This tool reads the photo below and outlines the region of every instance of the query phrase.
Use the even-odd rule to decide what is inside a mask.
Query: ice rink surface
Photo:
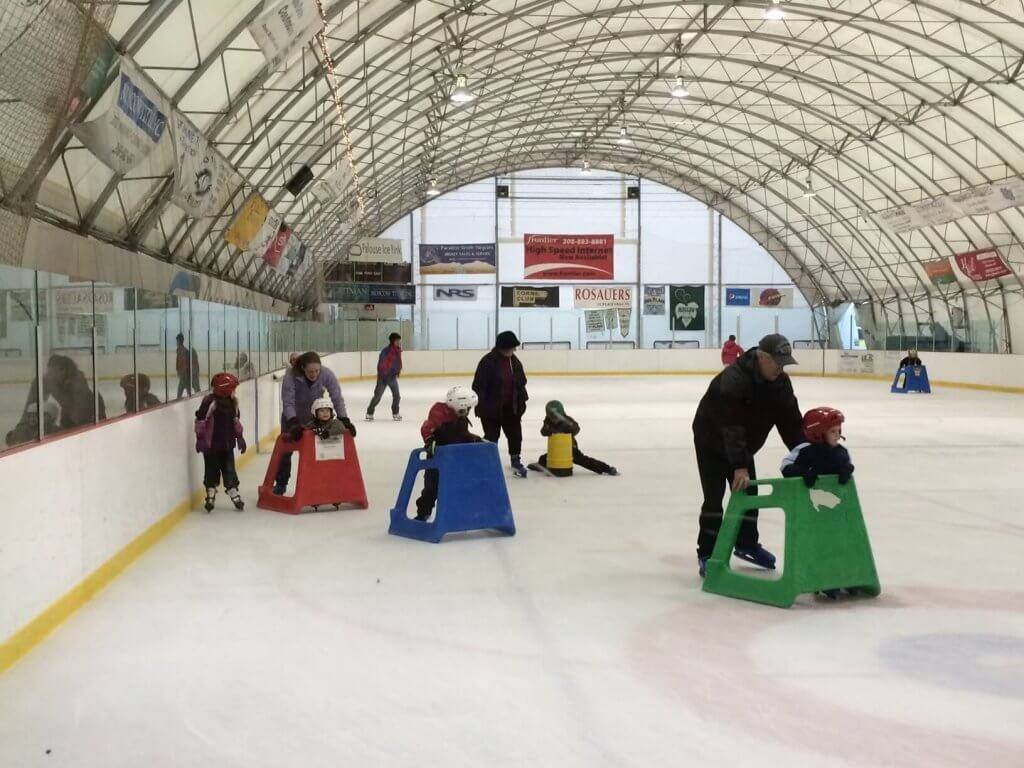
[[[701,593],[695,558],[699,489],[689,424],[708,377],[532,378],[525,455],[532,461],[545,449],[539,430],[545,400],[558,397],[581,426],[580,447],[622,470],[621,478],[588,475],[508,481],[518,528],[517,537],[458,537],[436,545],[387,536],[388,514],[426,411],[457,380],[404,380],[403,423],[390,422],[387,394],[374,424],[357,421],[360,455],[372,509],[287,516],[255,509],[266,456],[248,466],[241,477],[247,511],[236,514],[222,493],[213,515],[195,513],[0,679],[0,767],[184,766],[290,767],[385,766],[1021,766],[1024,762],[1024,396],[939,388],[930,396],[891,396],[884,382],[796,378],[801,409],[830,404],[847,413],[845,430],[883,590],[881,598],[832,603],[807,596],[788,611]],[[785,449],[775,435],[757,458],[761,477],[775,476]],[[371,386],[365,382],[344,387],[351,413],[360,420]],[[782,519],[768,516],[760,528],[767,548],[781,551]]]

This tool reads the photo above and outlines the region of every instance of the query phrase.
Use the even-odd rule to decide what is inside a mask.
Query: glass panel
[[[136,357],[136,370],[139,376],[138,401],[142,410],[154,406],[176,394],[177,380],[175,373],[175,346],[174,337],[178,331],[178,298],[172,295],[140,289],[125,291],[126,301],[135,308]],[[135,397],[126,396],[126,406],[130,406]],[[173,321],[173,332],[168,334],[167,324]]]
[[[11,447],[37,440],[39,432],[37,399],[33,384],[36,372],[36,310],[35,273],[29,270],[0,266],[0,423],[6,436],[6,446]]]
[[[105,405],[106,418],[110,418],[136,410],[136,391],[140,397],[149,389],[144,386],[137,390],[134,382],[135,360],[134,289],[96,282],[93,289],[95,312],[96,342],[96,376],[101,398]]]

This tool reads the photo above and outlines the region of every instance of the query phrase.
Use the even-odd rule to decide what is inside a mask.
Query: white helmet
[[[326,408],[331,410],[332,419],[334,415],[334,411],[333,404],[330,398],[325,396],[322,396],[313,402],[311,408],[312,414],[315,418],[318,410]]]
[[[446,395],[446,404],[460,416],[464,416],[468,414],[470,410],[476,406],[478,402],[478,396],[473,390],[465,386],[457,386],[450,389]]]

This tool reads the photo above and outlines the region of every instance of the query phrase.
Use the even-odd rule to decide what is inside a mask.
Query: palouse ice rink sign
[[[524,234],[524,277],[528,280],[607,280],[614,279],[614,235],[570,235]]]
[[[574,308],[579,309],[632,309],[633,303],[633,288],[626,286],[607,286],[595,287],[579,286],[574,288]]]

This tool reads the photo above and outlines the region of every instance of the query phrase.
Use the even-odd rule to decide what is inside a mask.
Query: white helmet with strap
[[[312,403],[311,409],[314,419],[318,410],[326,408],[331,410],[332,419],[334,416],[334,411],[333,404],[330,398],[326,396],[322,396]]]
[[[478,396],[473,390],[465,386],[456,386],[449,390],[446,395],[446,404],[460,416],[466,416],[478,403]]]

